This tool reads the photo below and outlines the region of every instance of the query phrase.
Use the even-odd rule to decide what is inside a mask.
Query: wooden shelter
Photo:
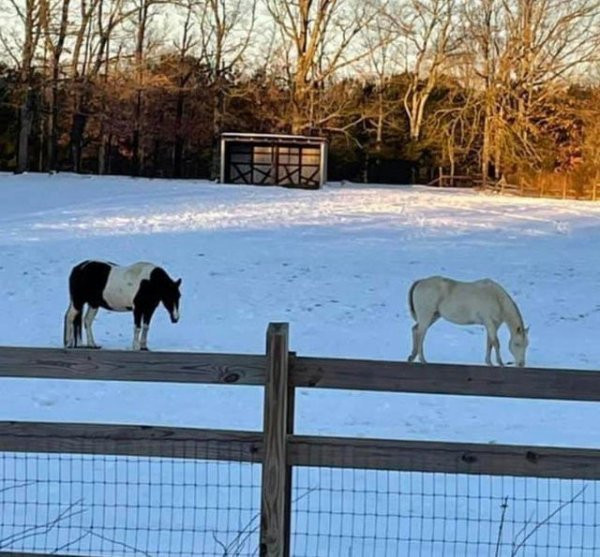
[[[222,133],[221,138],[221,158],[220,181],[226,183],[265,185],[277,185],[300,188],[316,189],[323,185],[327,178],[327,142],[326,138],[292,135],[241,133]]]

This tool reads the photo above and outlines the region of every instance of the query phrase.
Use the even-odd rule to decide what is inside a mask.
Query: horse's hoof
[[[146,347],[142,347],[141,346],[140,351],[148,351],[150,350]]]

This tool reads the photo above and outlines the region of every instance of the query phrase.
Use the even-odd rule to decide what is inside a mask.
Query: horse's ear
[[[180,278],[175,281],[176,286],[179,287],[181,285],[182,281],[182,279]]]

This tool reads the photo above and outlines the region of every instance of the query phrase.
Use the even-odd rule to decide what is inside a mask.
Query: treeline
[[[330,177],[357,180],[379,178],[390,181],[410,169],[412,179],[425,179],[442,167],[447,174],[481,175],[484,179],[539,180],[543,175],[569,174],[577,184],[585,184],[600,180],[600,0],[235,0],[0,0],[0,170],[103,173],[175,177],[209,177],[217,174],[219,135],[225,131],[280,132],[327,136],[330,140]]]

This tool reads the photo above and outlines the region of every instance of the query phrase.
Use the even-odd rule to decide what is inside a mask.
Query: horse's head
[[[526,351],[529,343],[528,338],[529,327],[525,328],[518,326],[511,336],[509,344],[509,349],[515,360],[515,365],[519,367],[525,367]]]
[[[161,299],[162,303],[169,313],[170,317],[172,323],[176,323],[179,319],[179,303],[181,295],[179,288],[182,282],[181,278],[174,281],[170,280],[163,287]]]

